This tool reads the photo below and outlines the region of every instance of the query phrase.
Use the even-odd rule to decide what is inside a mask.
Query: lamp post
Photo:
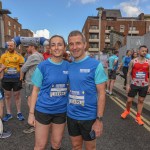
[[[99,21],[99,51],[98,56],[100,61],[101,46],[101,21],[102,13],[104,8],[100,7],[96,9],[98,11]]]
[[[2,9],[2,3],[0,0],[0,48],[4,48],[4,28],[3,15],[6,14],[11,14],[11,12],[10,11],[6,9]]]

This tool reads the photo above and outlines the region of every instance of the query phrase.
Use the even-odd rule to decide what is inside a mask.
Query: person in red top
[[[128,96],[126,106],[126,110],[121,114],[121,118],[124,119],[125,119],[130,112],[130,108],[132,104],[132,102],[134,98],[137,94],[138,92],[138,99],[137,110],[137,114],[135,120],[139,125],[144,125],[144,123],[141,118],[141,115],[143,106],[143,102],[147,94],[147,92],[150,93],[150,78],[149,80],[150,72],[150,62],[149,60],[145,58],[145,56],[147,53],[147,48],[145,45],[141,45],[139,49],[139,57],[135,58],[136,59],[131,60],[129,67],[128,73],[127,76],[127,81],[126,90],[128,94]]]
[[[47,46],[45,46],[46,51],[43,53],[44,60],[48,59],[49,57],[50,59],[52,55],[51,54],[50,48],[48,44]]]

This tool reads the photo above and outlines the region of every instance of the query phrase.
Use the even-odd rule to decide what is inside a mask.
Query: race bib
[[[84,106],[85,104],[85,100],[84,91],[70,91],[69,96],[69,104],[79,105]]]
[[[17,69],[15,68],[8,68],[6,72],[8,74],[16,74],[17,73]]]
[[[50,97],[55,97],[62,96],[66,96],[67,90],[67,85],[65,84],[55,84],[54,86],[53,84],[50,92]]]
[[[145,79],[146,73],[144,72],[136,72],[136,79],[141,79],[141,80]]]

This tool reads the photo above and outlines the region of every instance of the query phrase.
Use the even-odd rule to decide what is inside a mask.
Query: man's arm
[[[126,89],[127,94],[128,93],[130,89],[131,79],[132,77],[131,76],[133,65],[133,61],[131,61],[129,65],[127,76],[127,80]]]
[[[6,69],[6,66],[3,64],[1,64],[0,73]]]
[[[99,117],[103,117],[105,106],[106,96],[105,98],[106,93],[105,95],[106,82],[102,82],[104,83],[98,84],[96,86],[98,94],[97,110],[97,116]],[[102,120],[96,119],[96,120],[93,125],[92,128],[93,131],[94,129],[96,136],[97,137],[98,137],[102,134],[103,130],[103,124]]]

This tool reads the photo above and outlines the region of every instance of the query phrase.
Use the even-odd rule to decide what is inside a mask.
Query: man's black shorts
[[[91,139],[90,134],[93,123],[94,125],[95,119],[93,120],[81,120],[81,121],[73,119],[69,117],[67,117],[67,122],[69,135],[75,137],[73,136],[77,136],[81,135],[84,141],[91,141],[94,139]]]
[[[22,80],[21,82],[18,78],[18,80],[10,81],[11,82],[5,81],[3,78],[1,82],[2,82],[2,86],[4,90],[5,89],[7,91],[11,91],[13,88],[13,91],[18,91],[22,89]]]
[[[136,86],[132,84],[130,86],[131,89],[128,94],[128,97],[135,97],[137,94],[137,92],[139,96],[142,97],[146,97],[148,89],[148,86],[143,86],[145,87],[140,86]]]
[[[66,122],[66,113],[52,114],[48,114],[40,112],[36,110],[35,111],[35,118],[38,122],[42,124],[47,125],[51,123],[60,124],[62,124]]]
[[[114,80],[116,79],[116,71],[114,70],[108,69],[108,78]]]

